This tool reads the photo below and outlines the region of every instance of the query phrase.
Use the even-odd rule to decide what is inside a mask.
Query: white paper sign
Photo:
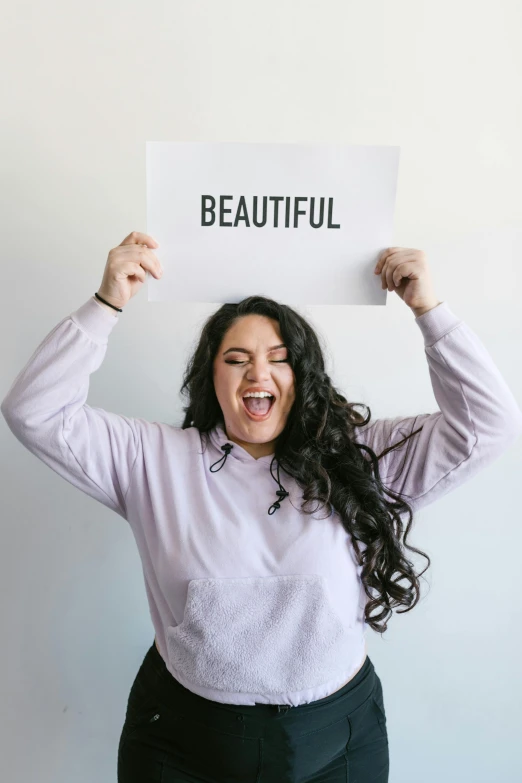
[[[400,147],[390,146],[266,143],[146,142],[147,193],[147,232],[161,245],[154,251],[164,269],[161,280],[148,276],[148,301],[235,303],[250,295],[262,295],[290,305],[385,304],[387,291],[382,289],[380,277],[372,273],[380,253],[392,244],[393,218]]]

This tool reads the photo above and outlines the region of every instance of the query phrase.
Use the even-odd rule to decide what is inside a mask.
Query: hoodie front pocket
[[[283,703],[284,693],[302,691],[334,681],[343,673],[343,661],[348,660],[358,640],[352,627],[344,625],[332,607],[325,578],[320,575],[286,575],[269,577],[221,578],[194,579],[189,582],[183,623],[166,628],[167,648],[172,671],[196,686],[214,691],[269,696],[274,703]]]

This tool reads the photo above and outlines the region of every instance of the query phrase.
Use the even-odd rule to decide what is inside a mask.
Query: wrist
[[[111,314],[116,317],[119,315],[119,311],[109,304],[105,303],[109,300],[108,299],[104,302],[99,299],[95,294],[93,297],[97,304]],[[100,294],[99,294],[97,295],[102,296]],[[105,299],[105,297],[102,298]]]
[[[435,300],[431,303],[421,307],[412,307],[411,309],[413,313],[416,318],[433,309],[443,302],[439,300]]]

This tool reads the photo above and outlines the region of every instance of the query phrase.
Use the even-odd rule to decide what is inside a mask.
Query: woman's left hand
[[[421,250],[409,248],[391,247],[381,252],[374,274],[381,274],[382,288],[386,288],[390,291],[395,291],[404,302],[414,311],[426,311],[436,306],[440,303],[435,294],[425,252]]]

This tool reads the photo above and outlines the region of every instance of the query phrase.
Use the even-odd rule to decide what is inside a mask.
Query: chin
[[[243,433],[249,437],[243,439],[253,443],[263,443],[275,439],[281,433],[285,426],[284,422],[275,423],[269,420],[262,422],[257,422],[252,420],[235,422],[232,426],[234,431],[240,435]],[[230,432],[230,427],[228,431]]]

